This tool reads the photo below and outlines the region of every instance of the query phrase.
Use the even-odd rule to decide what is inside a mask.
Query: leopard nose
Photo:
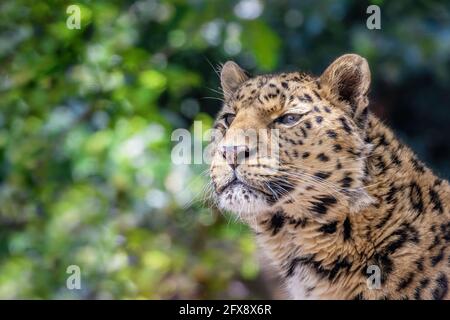
[[[250,151],[248,147],[244,145],[241,145],[237,146],[223,146],[222,149],[222,155],[223,157],[230,166],[233,170],[234,169],[240,164],[244,162],[250,155]]]

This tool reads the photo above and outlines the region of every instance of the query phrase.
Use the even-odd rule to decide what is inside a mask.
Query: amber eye
[[[229,127],[234,119],[235,118],[235,114],[229,113],[228,113],[224,115],[223,118],[225,122],[225,124]]]
[[[287,125],[295,124],[298,120],[299,121],[302,116],[301,114],[296,114],[292,113],[290,114],[286,114],[276,119],[275,120],[276,123],[279,123]]]

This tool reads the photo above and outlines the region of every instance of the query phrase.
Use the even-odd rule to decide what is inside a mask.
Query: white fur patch
[[[264,196],[257,191],[251,190],[249,193],[249,188],[242,184],[235,184],[230,186],[222,192],[219,196],[218,202],[221,209],[233,212],[244,218],[245,216],[254,215],[258,213],[269,209],[269,206]]]
[[[300,300],[316,300],[320,298],[314,294],[315,289],[318,283],[318,278],[305,268],[298,266],[293,276],[287,281],[286,285],[289,295],[291,299]]]

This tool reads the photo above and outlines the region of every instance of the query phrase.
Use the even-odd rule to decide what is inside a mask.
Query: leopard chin
[[[242,218],[253,216],[259,212],[264,212],[271,209],[271,204],[268,198],[264,193],[253,188],[239,181],[235,181],[229,185],[218,195],[217,194],[218,200],[219,208],[226,211],[230,211]]]

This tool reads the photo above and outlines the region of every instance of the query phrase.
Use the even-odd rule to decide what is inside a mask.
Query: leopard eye
[[[287,125],[296,124],[294,123],[298,122],[303,115],[299,114],[289,113],[291,114],[286,114],[276,119],[275,120],[276,123],[279,123]]]
[[[225,122],[225,124],[229,127],[234,119],[235,118],[235,114],[229,113],[228,113],[224,115],[223,118]]]

